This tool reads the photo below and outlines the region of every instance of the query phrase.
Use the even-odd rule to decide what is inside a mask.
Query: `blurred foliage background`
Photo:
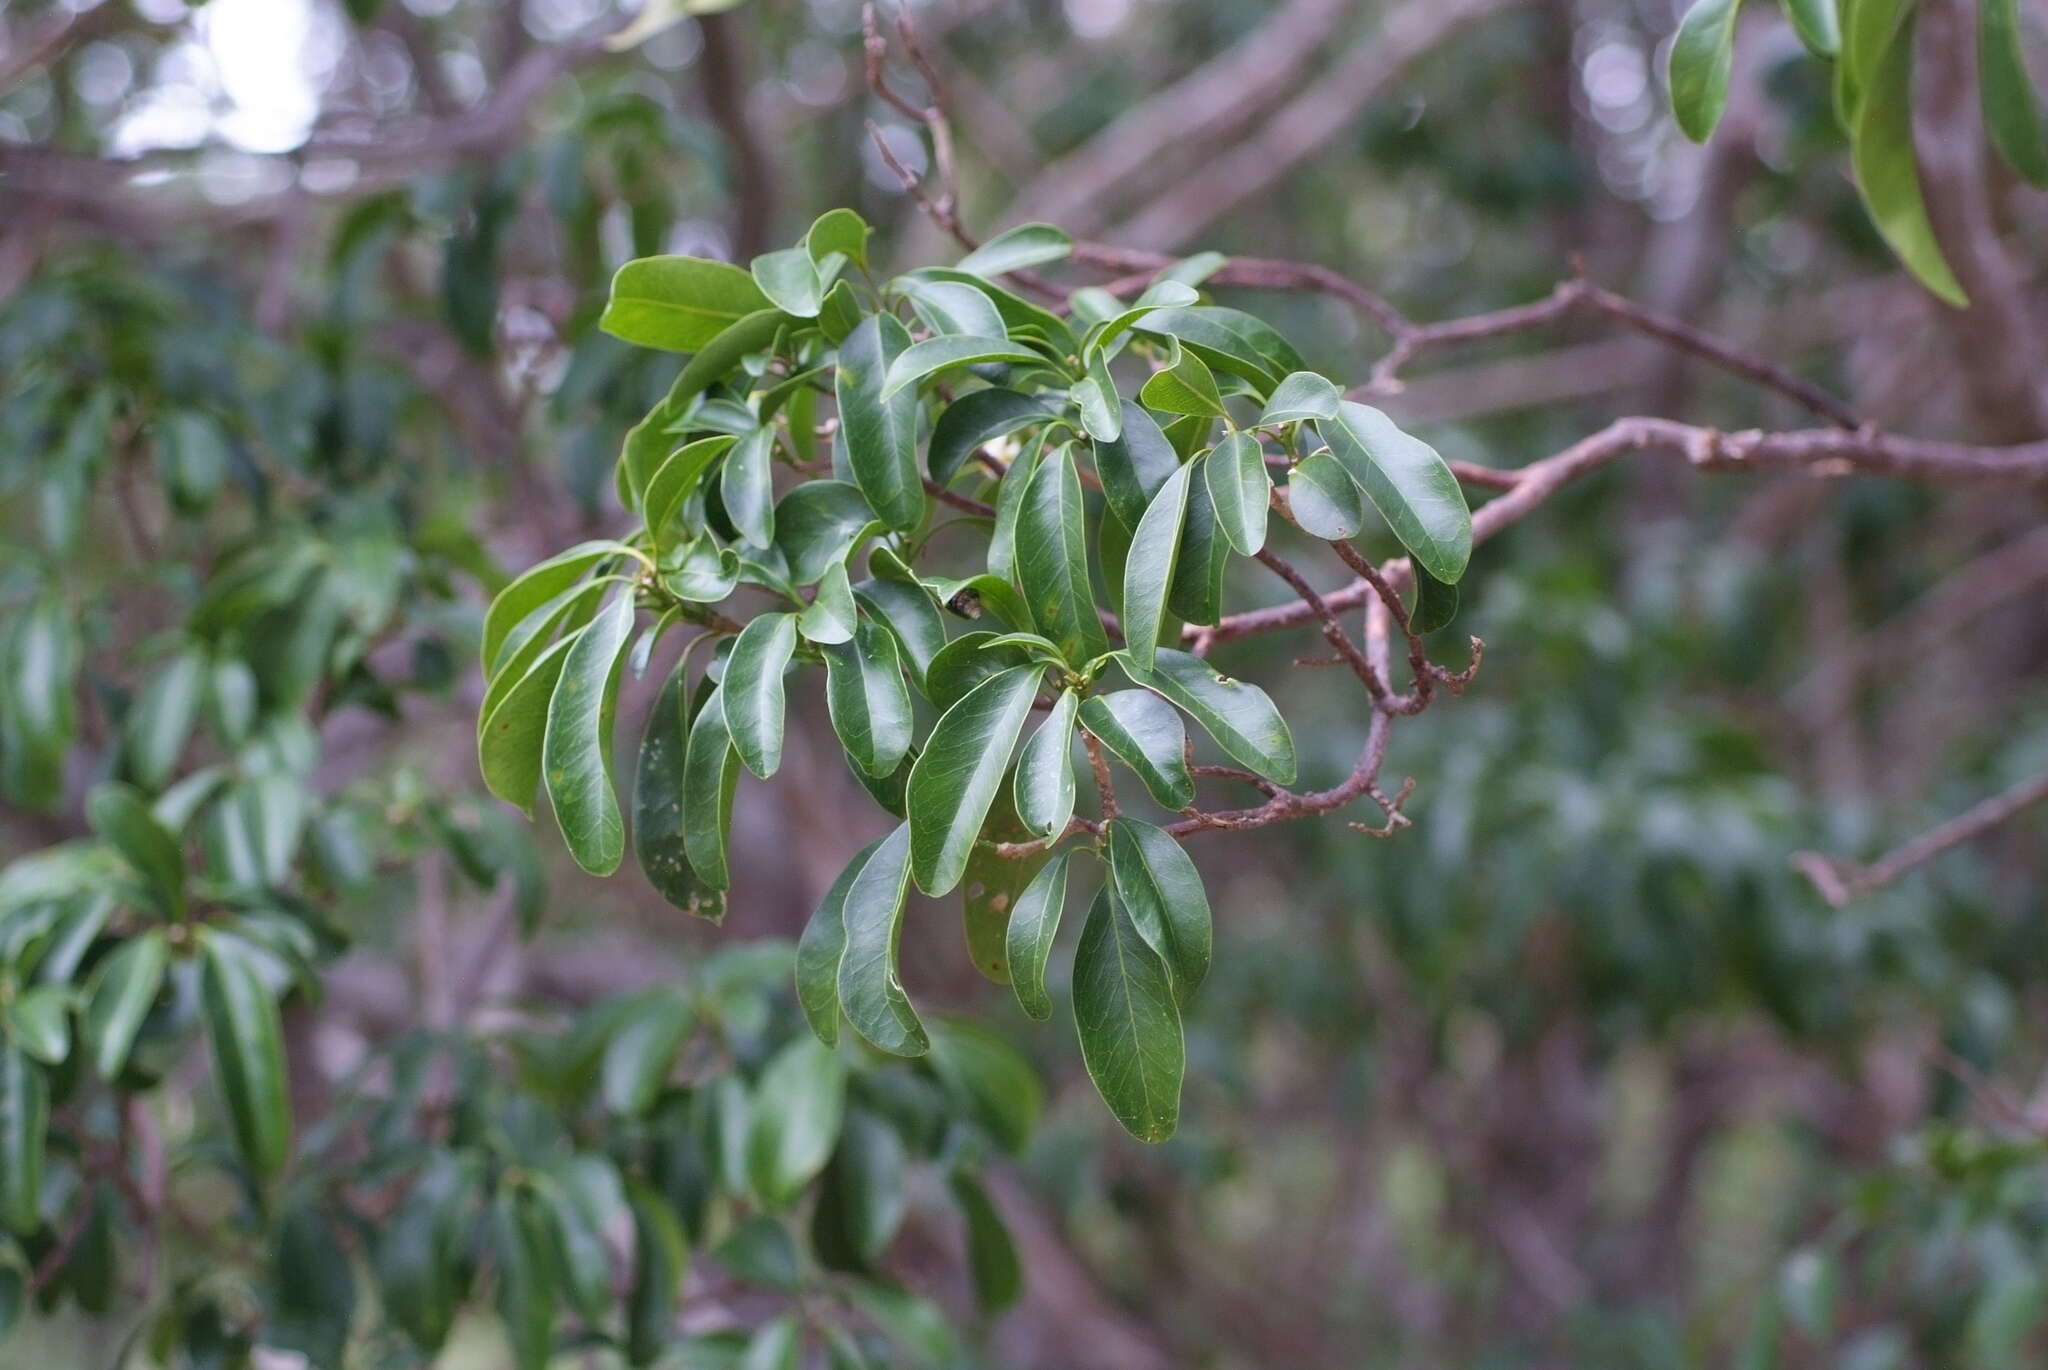
[[[892,1340],[876,1362],[1088,1367],[2027,1366],[2048,1355],[2044,827],[2038,812],[1838,910],[1791,868],[1802,848],[1869,856],[2048,765],[2048,552],[2039,493],[1691,473],[1650,456],[1588,480],[1474,558],[1459,626],[1487,642],[1478,682],[1399,732],[1389,775],[1417,777],[1409,827],[1376,842],[1332,820],[1196,843],[1219,915],[1214,972],[1189,1024],[1190,1082],[1179,1136],[1149,1149],[1120,1133],[1081,1074],[1066,1015],[1034,1029],[915,906],[903,954],[918,999],[992,1025],[1045,1076],[1044,1115],[1027,1143],[958,1078],[893,1066],[852,1096],[912,1139],[895,1241],[835,1294],[752,1265],[745,1202],[693,1221],[674,1363],[775,1363],[755,1327],[841,1297]],[[189,792],[200,879],[291,896],[264,967],[281,996],[300,1186],[364,1194],[483,1133],[502,1156],[600,1153],[677,1199],[646,1147],[704,1132],[799,1030],[778,950],[881,819],[840,765],[819,698],[793,698],[787,783],[739,791],[732,912],[721,929],[678,916],[639,881],[581,877],[553,832],[482,799],[471,749],[481,608],[507,571],[614,524],[609,465],[669,375],[592,327],[614,267],[660,250],[747,260],[839,204],[859,209],[896,267],[952,258],[867,138],[922,168],[922,133],[868,93],[853,0],[760,0],[606,43],[625,18],[601,0],[8,1],[0,50],[0,788],[5,917],[94,886],[83,798],[98,780]],[[2042,298],[2048,204],[1989,161],[1975,123],[1968,0],[1925,0],[1919,109],[1928,199],[1974,307],[1941,307],[1894,266],[1854,197],[1826,81],[1774,7],[1744,12],[1728,116],[1704,149],[1677,135],[1657,73],[1677,15],[1666,0],[1065,0],[932,0],[909,7],[945,87],[968,222],[986,231],[1034,218],[1131,247],[1248,252],[1327,263],[1428,319],[1533,300],[1574,270],[1797,368],[1888,429],[1986,443],[2048,437]],[[271,1340],[297,1261],[371,1266],[385,1205],[307,1198],[327,1234],[295,1253],[210,1161],[228,1133],[186,999],[169,994],[142,1033],[148,1079],[58,1094],[47,1227],[11,1257],[42,1301],[0,1351],[8,1365],[232,1364],[251,1344],[344,1346],[350,1367],[419,1363],[367,1291],[339,1337]],[[1430,359],[1386,408],[1456,460],[1521,466],[1628,412],[1733,428],[1799,425],[1787,404],[1590,321]],[[1287,662],[1316,648],[1307,633],[1219,647],[1219,662],[1273,686],[1303,745],[1304,785],[1341,776],[1362,735],[1353,692]],[[644,990],[699,984],[709,1054],[660,1058],[645,1113],[575,1043]],[[1331,298],[1238,291],[1329,374],[1363,380],[1385,339]],[[1007,1313],[968,1258],[979,1233],[948,1178],[969,1170],[1004,1216],[1025,1277]],[[453,1370],[511,1363],[491,1297],[477,1292],[440,1357]],[[621,731],[635,737],[659,675],[628,684]],[[1227,607],[1271,602],[1274,585],[1245,577]],[[50,977],[10,960],[8,1001]]]

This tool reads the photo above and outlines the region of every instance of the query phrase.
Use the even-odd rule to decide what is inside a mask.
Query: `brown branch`
[[[1816,851],[1798,852],[1793,858],[1794,867],[1809,878],[1826,901],[1837,907],[1885,887],[1920,866],[2002,824],[2029,807],[2048,799],[2048,774],[2043,774],[1987,799],[1864,867],[1851,865]]]

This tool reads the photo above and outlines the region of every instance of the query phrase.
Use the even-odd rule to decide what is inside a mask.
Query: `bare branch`
[[[1982,802],[1868,865],[1855,867],[1818,852],[1800,852],[1793,857],[1794,867],[1809,878],[1828,902],[1837,907],[1887,886],[1918,867],[2000,825],[2027,808],[2048,799],[2048,773],[2015,786]]]

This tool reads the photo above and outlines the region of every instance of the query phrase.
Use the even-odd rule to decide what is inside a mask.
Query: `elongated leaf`
[[[840,1012],[838,976],[846,945],[845,904],[854,881],[885,839],[879,839],[862,849],[835,879],[804,928],[798,942],[795,960],[795,979],[798,1002],[811,1029],[821,1043],[829,1047],[837,1043]]]
[[[1318,373],[1299,371],[1287,374],[1274,389],[1258,421],[1260,428],[1284,423],[1337,418],[1341,394],[1335,384]]]
[[[1217,306],[1191,306],[1156,310],[1135,323],[1135,332],[1175,337],[1213,370],[1235,375],[1251,384],[1262,396],[1287,374],[1308,369],[1304,360],[1284,338],[1262,320],[1238,310]]]
[[[720,473],[720,498],[733,527],[751,545],[765,549],[773,544],[775,531],[775,506],[773,501],[772,458],[775,437],[772,427],[757,428],[737,442],[726,455]]]
[[[1705,142],[1718,122],[1726,105],[1732,67],[1735,23],[1739,0],[1696,0],[1683,18],[1672,43],[1667,66],[1673,111],[1681,130],[1695,142]]]
[[[55,985],[41,985],[18,991],[5,1008],[6,1034],[33,1058],[46,1065],[59,1065],[69,1056],[71,1043],[70,1020],[71,991],[66,987]]]
[[[1162,829],[1122,815],[1110,821],[1107,835],[1109,865],[1116,894],[1137,930],[1167,966],[1177,1001],[1184,1007],[1209,972],[1213,938],[1211,912],[1200,876],[1182,846]]]
[[[910,776],[908,792],[910,861],[919,887],[933,896],[949,893],[964,875],[969,854],[1007,767],[1012,748],[1029,710],[1044,668],[1035,664],[1011,668],[982,682],[944,714],[935,727]]]
[[[205,940],[202,955],[202,1000],[217,1081],[242,1160],[260,1177],[267,1178],[281,1170],[290,1148],[291,1118],[286,1087],[282,1031],[277,1005],[254,966],[252,953],[222,934]]]
[[[679,352],[698,352],[740,317],[770,307],[769,299],[746,271],[726,263],[683,256],[657,256],[626,262],[615,274],[608,302],[598,324],[606,332],[630,344]]]
[[[1026,496],[1036,473],[1045,458],[1047,433],[1043,430],[1005,466],[996,497],[994,524],[989,536],[986,559],[990,574],[1009,582],[1017,579],[1017,530]]]
[[[1083,929],[1074,962],[1074,1012],[1084,1063],[1102,1098],[1125,1129],[1140,1140],[1158,1142],[1170,1137],[1177,1127],[1180,1089],[1186,1063],[1179,1012],[1165,965],[1145,941],[1107,884],[1098,892]]]
[[[727,855],[732,803],[740,767],[739,755],[731,740],[723,705],[723,685],[704,701],[690,727],[686,749],[683,796],[685,854],[691,867],[710,888],[722,891],[730,886]]]
[[[1986,129],[2003,157],[2019,173],[2036,186],[2048,185],[2048,138],[2044,138],[2041,113],[2023,58],[2017,0],[1981,0],[1979,7],[1979,83]],[[1822,11],[1832,19],[1832,12],[1817,0],[1800,0],[1801,5]]]
[[[185,861],[175,838],[155,819],[141,795],[128,786],[115,783],[101,783],[90,792],[86,806],[87,821],[135,873],[147,898],[158,911],[172,917],[181,916],[185,907]]]
[[[999,1313],[1014,1303],[1024,1288],[1022,1266],[1007,1227],[980,1182],[965,1171],[955,1169],[949,1177],[949,1186],[966,1222],[969,1267],[978,1302],[984,1312],[991,1315]]]
[[[1006,931],[1006,950],[1012,988],[1023,1011],[1033,1019],[1043,1021],[1051,1016],[1052,1006],[1046,987],[1046,967],[1063,911],[1068,881],[1069,853],[1061,852],[1042,868],[1018,898]]]
[[[1333,454],[1369,497],[1405,548],[1433,575],[1449,585],[1458,582],[1469,560],[1472,540],[1470,513],[1455,476],[1433,447],[1405,433],[1378,409],[1346,401],[1339,405],[1339,418],[1316,425]]]
[[[1057,315],[994,284],[985,278],[968,272],[946,268],[924,268],[910,274],[912,279],[922,282],[941,282],[963,284],[980,291],[991,301],[1002,318],[1007,335],[1014,339],[1032,337],[1047,342],[1056,354],[1064,356],[1077,354],[1078,342],[1066,321]]]
[[[970,253],[958,263],[957,270],[985,277],[992,277],[1067,258],[1072,250],[1072,240],[1063,230],[1046,223],[1028,223],[1001,233]]]
[[[1214,377],[1209,368],[1195,353],[1184,348],[1176,348],[1170,364],[1149,377],[1140,390],[1139,401],[1146,406],[1165,413],[1206,415],[1220,418],[1226,412]]]
[[[19,1047],[0,1043],[0,1217],[13,1232],[26,1234],[39,1229],[49,1105],[49,1087],[42,1072]]]
[[[909,750],[912,734],[911,708],[895,641],[886,629],[864,619],[857,624],[852,640],[823,648],[827,672],[827,704],[834,729],[854,763],[867,775],[880,778],[894,773]]]
[[[1122,405],[1104,353],[1097,351],[1088,355],[1085,375],[1071,387],[1070,395],[1079,412],[1083,428],[1092,439],[1098,442],[1115,442],[1122,433]]]
[[[891,528],[908,531],[917,528],[925,516],[926,501],[918,469],[916,443],[919,405],[916,391],[905,389],[885,399],[882,391],[891,365],[912,346],[907,332],[895,317],[883,313],[866,318],[839,347],[836,390],[849,467],[854,480],[870,507]]]
[[[1320,449],[1296,465],[1290,472],[1288,486],[1288,509],[1295,522],[1307,533],[1332,542],[1349,540],[1361,530],[1365,516],[1363,500],[1357,483],[1329,451]]]
[[[1957,308],[1967,307],[1968,297],[1948,266],[1926,211],[1916,165],[1912,133],[1911,104],[1914,14],[1909,10],[1884,50],[1860,99],[1851,158],[1866,204],[1878,228],[1903,263],[1930,292]],[[1440,579],[1455,581],[1456,577],[1437,572]]]
[[[982,288],[955,281],[928,280],[909,275],[900,279],[899,284],[919,318],[934,334],[991,338],[1008,338],[1008,327],[1001,312]]]
[[[605,876],[616,870],[624,854],[624,824],[612,778],[611,737],[619,668],[635,614],[632,589],[622,587],[570,648],[549,704],[543,745],[544,775],[550,800],[573,857],[586,871]]]
[[[824,283],[810,252],[801,247],[776,251],[755,257],[750,265],[750,276],[762,295],[777,308],[795,317],[812,319],[818,314],[824,295]]]
[[[763,780],[773,775],[780,765],[784,734],[785,696],[783,676],[793,654],[797,638],[796,616],[784,612],[756,616],[738,636],[726,665],[721,690],[725,720],[734,747],[749,771]]]
[[[1108,505],[1125,527],[1134,530],[1159,489],[1180,465],[1180,458],[1156,421],[1144,408],[1128,400],[1120,402],[1121,432],[1114,441],[1097,441],[1093,447],[1094,462]]]
[[[852,641],[856,625],[856,607],[844,563],[835,563],[820,577],[813,602],[799,615],[798,628],[805,639],[822,647]]]
[[[948,369],[977,363],[1046,364],[1046,357],[1029,348],[1002,338],[941,335],[912,345],[895,356],[888,365],[881,394],[885,403],[929,376]]]
[[[1193,781],[1186,762],[1186,730],[1176,709],[1157,695],[1143,689],[1119,691],[1090,697],[1080,707],[1080,723],[1138,776],[1155,801],[1172,811],[1187,808],[1194,800]]]
[[[1167,599],[1169,609],[1190,624],[1215,624],[1221,616],[1223,583],[1230,547],[1221,533],[1208,489],[1206,475],[1207,455],[1201,455],[1189,462],[1187,509],[1179,553]]]
[[[808,1038],[799,1038],[780,1050],[764,1069],[757,1085],[746,1156],[753,1192],[771,1207],[783,1207],[823,1169],[837,1143],[846,1095],[846,1072],[834,1050]]]
[[[121,1073],[143,1021],[161,989],[168,965],[168,945],[162,933],[154,930],[124,942],[97,970],[88,998],[83,1031],[96,1071],[103,1079],[112,1080]]]
[[[959,1112],[987,1133],[1003,1150],[1016,1155],[1027,1146],[1044,1108],[1044,1088],[1028,1061],[1001,1035],[983,1024],[949,1016],[933,1023],[932,1069]]]
[[[835,563],[843,563],[862,536],[875,526],[875,517],[856,486],[840,481],[809,481],[795,488],[778,503],[775,514],[776,547],[788,561],[790,583],[801,586],[815,582]]]
[[[556,1295],[545,1229],[536,1201],[530,1193],[509,1187],[500,1189],[492,1203],[489,1229],[496,1276],[496,1303],[512,1353],[513,1370],[546,1370],[553,1356]]]
[[[1072,816],[1076,800],[1076,786],[1071,755],[1073,730],[1080,699],[1076,691],[1063,690],[1045,720],[1026,743],[1020,755],[1014,780],[1014,804],[1020,820],[1028,831],[1038,836],[1053,837],[1063,832]]]
[[[678,1296],[687,1266],[687,1242],[673,1212],[661,1194],[643,1182],[628,1179],[626,1189],[633,1222],[634,1252],[634,1277],[627,1301],[627,1359],[636,1368],[652,1364],[667,1350],[673,1338]]]
[[[1447,626],[1455,617],[1460,603],[1460,592],[1457,586],[1443,584],[1417,566],[1414,573],[1417,584],[1415,603],[1410,615],[1410,626],[1417,634],[1428,634]]]
[[[843,1121],[839,1146],[826,1173],[812,1221],[813,1243],[822,1264],[834,1269],[866,1271],[894,1238],[907,1210],[904,1180],[907,1161],[904,1144],[896,1129],[857,1105],[850,1105]]]
[[[1232,548],[1245,556],[1255,555],[1264,545],[1271,487],[1271,482],[1260,441],[1246,432],[1233,432],[1224,437],[1206,459],[1204,477],[1219,529]]]
[[[992,439],[1054,416],[1040,398],[993,386],[964,395],[947,408],[935,424],[927,451],[928,471],[933,482],[942,487],[949,484],[977,449]]]
[[[1161,487],[1135,529],[1126,556],[1123,580],[1122,615],[1128,655],[1142,666],[1148,668],[1167,617],[1167,599],[1175,577],[1186,518],[1191,479],[1195,466],[1179,466]]]
[[[571,650],[580,639],[580,633],[551,643],[481,717],[478,741],[480,772],[490,792],[531,815],[542,773],[543,747],[550,702]]]
[[[618,1011],[600,1061],[600,1089],[605,1105],[614,1112],[629,1117],[643,1116],[653,1108],[674,1066],[675,1060],[695,1021],[695,1007],[689,996],[664,986],[639,993],[617,1002]]]
[[[888,629],[900,650],[901,659],[919,693],[926,692],[928,667],[946,642],[946,629],[936,606],[923,588],[906,580],[872,579],[854,585],[855,600],[865,612]]]
[[[723,892],[709,888],[694,872],[686,855],[689,818],[686,766],[688,727],[688,650],[658,694],[647,720],[637,764],[634,799],[633,843],[636,861],[654,888],[676,908],[716,923],[724,918],[726,902]]]
[[[911,829],[903,824],[873,849],[848,888],[842,908],[846,942],[838,973],[838,999],[848,1021],[866,1041],[883,1051],[902,1056],[919,1056],[929,1049],[929,1037],[903,989],[897,969],[897,947],[911,864]]]
[[[1045,457],[1031,479],[1018,513],[1017,544],[1017,577],[1040,632],[1057,643],[1071,665],[1078,666],[1107,651],[1107,640],[1095,607],[1087,557],[1082,495],[1070,448],[1064,446]]]
[[[131,766],[139,783],[153,790],[161,787],[170,776],[196,721],[208,664],[204,654],[190,648],[175,655],[150,677],[124,720],[125,739]]]
[[[1831,60],[1838,55],[1840,48],[1839,22],[1833,0],[1783,0],[1783,9],[1802,42],[1813,55]]]
[[[1290,731],[1270,697],[1256,685],[1222,675],[1201,658],[1175,649],[1160,649],[1150,672],[1132,668],[1126,658],[1126,669],[1135,683],[1154,691],[1193,717],[1232,759],[1278,784],[1292,784],[1297,774],[1296,754]]]

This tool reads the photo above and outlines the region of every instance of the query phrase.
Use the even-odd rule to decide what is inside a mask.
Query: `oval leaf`
[[[1033,663],[1008,669],[978,684],[940,718],[912,770],[908,785],[909,837],[912,865],[919,888],[935,896],[951,892],[965,872],[968,857],[1004,774],[1016,738],[1028,713],[1044,668]]]
[[[1245,556],[1255,555],[1264,545],[1272,484],[1260,442],[1247,432],[1232,432],[1219,443],[1206,459],[1204,476],[1218,528],[1233,549]]]
[[[1019,818],[1029,832],[1042,837],[1056,837],[1067,828],[1076,804],[1076,787],[1071,754],[1072,737],[1079,700],[1076,690],[1063,690],[1047,717],[1021,750],[1014,779],[1014,803]]]
[[[836,391],[848,462],[854,481],[872,509],[888,527],[908,532],[924,521],[926,502],[917,464],[916,442],[919,405],[916,392],[905,389],[885,399],[882,393],[887,373],[899,355],[911,348],[908,332],[894,316],[882,313],[865,319],[839,346]]]
[[[880,778],[894,773],[908,751],[912,736],[911,706],[893,636],[876,624],[861,619],[850,642],[827,645],[822,649],[827,671],[827,704],[833,727],[852,760],[867,775]]]
[[[785,722],[784,673],[792,657],[797,641],[797,617],[787,613],[770,613],[757,616],[740,632],[727,661],[721,687],[724,714],[731,741],[748,770],[760,779],[770,778],[780,766]]]
[[[1046,966],[1064,907],[1070,854],[1062,852],[1038,872],[1017,899],[1006,933],[1006,948],[1011,983],[1021,1009],[1031,1018],[1042,1021],[1050,1017],[1052,1007],[1045,983]]]
[[[1156,1142],[1169,1138],[1177,1127],[1180,1089],[1185,1066],[1185,1049],[1178,1008],[1164,963],[1145,942],[1107,884],[1096,895],[1077,947],[1074,965],[1074,1015],[1084,1063],[1102,1098],[1125,1129],[1141,1141]]]
[[[1433,575],[1449,585],[1458,582],[1469,560],[1472,540],[1471,517],[1460,485],[1435,448],[1401,431],[1384,413],[1371,407],[1347,401],[1339,404],[1339,418],[1316,425],[1334,455],[1369,497],[1405,548]]]
[[[1043,459],[1022,496],[1017,528],[1017,578],[1039,631],[1058,645],[1070,664],[1078,666],[1108,651],[1108,643],[1095,607],[1087,557],[1082,496],[1070,446],[1063,446]]]
[[[1186,760],[1187,735],[1178,712],[1158,695],[1139,688],[1090,697],[1080,708],[1080,724],[1137,774],[1156,803],[1178,812],[1193,803],[1194,785]]]
[[[1126,669],[1136,683],[1155,692],[1193,717],[1232,759],[1280,785],[1292,784],[1297,774],[1296,752],[1288,726],[1269,696],[1256,685],[1222,675],[1201,658],[1175,649],[1160,649],[1150,672],[1133,669],[1126,660]]]
[[[903,989],[897,969],[897,947],[910,870],[911,829],[903,824],[874,848],[848,887],[843,907],[846,942],[838,973],[838,996],[846,1018],[860,1036],[882,1051],[904,1056],[921,1055],[929,1049],[929,1037]]]
[[[619,668],[635,614],[632,588],[624,586],[576,639],[567,654],[548,706],[542,751],[547,792],[573,857],[583,869],[604,876],[616,870],[625,852],[623,819],[613,784],[610,746]]]

